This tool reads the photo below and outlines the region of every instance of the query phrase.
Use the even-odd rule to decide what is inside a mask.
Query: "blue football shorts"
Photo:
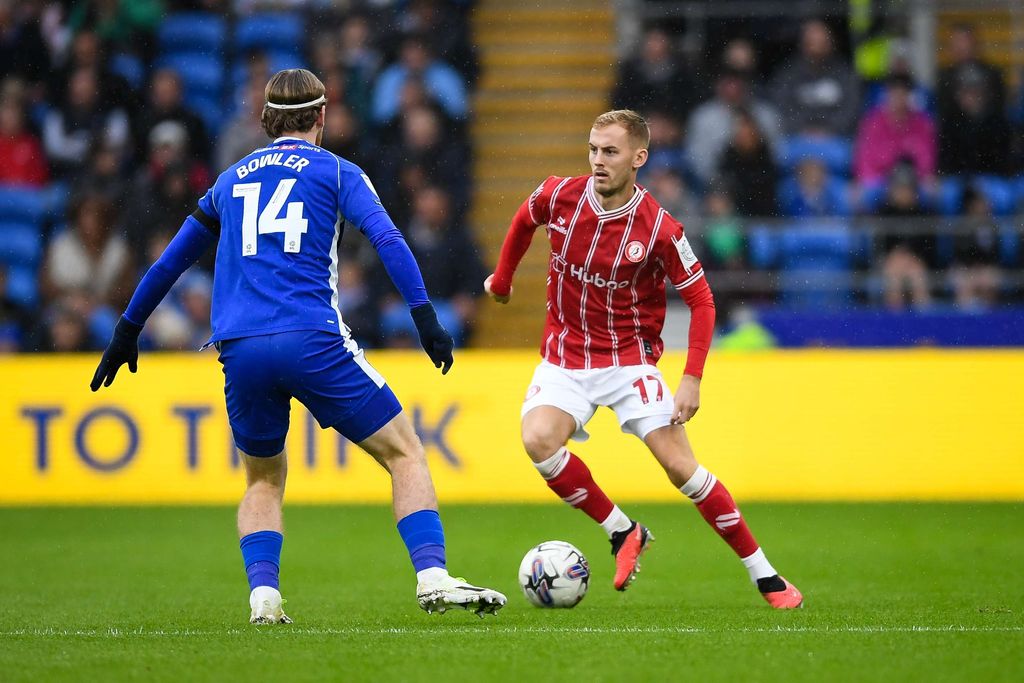
[[[274,456],[282,451],[289,426],[290,400],[293,396],[304,405],[323,428],[333,427],[351,442],[358,443],[375,433],[403,410],[400,403],[383,378],[366,360],[361,350],[348,348],[344,337],[323,331],[293,331],[227,340],[218,343],[219,357],[225,376],[225,394],[228,416],[236,446],[246,454],[259,457]]]

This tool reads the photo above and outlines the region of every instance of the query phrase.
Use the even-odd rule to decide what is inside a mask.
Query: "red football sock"
[[[697,471],[681,489],[684,494],[691,498],[704,519],[729,545],[740,558],[747,558],[754,554],[759,547],[728,490],[709,472],[700,465]]]
[[[544,477],[548,485],[560,498],[571,506],[580,510],[599,523],[604,522],[613,511],[614,505],[593,480],[590,470],[580,458],[563,448],[545,462],[536,464],[538,469]]]

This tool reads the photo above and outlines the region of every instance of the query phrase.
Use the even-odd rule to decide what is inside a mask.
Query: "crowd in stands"
[[[306,65],[323,79],[329,100],[323,146],[364,168],[419,261],[442,320],[460,344],[469,341],[485,267],[466,222],[471,187],[470,100],[479,72],[468,24],[469,0],[0,0],[0,351],[68,351],[101,349],[137,280],[160,253],[218,173],[268,140],[259,123],[265,83],[277,69]],[[768,68],[756,41],[738,36],[694,62],[680,53],[679,34],[657,26],[648,27],[633,54],[621,64],[611,103],[643,112],[651,126],[650,159],[640,179],[668,209],[683,220],[712,271],[720,309],[742,300],[822,307],[863,302],[896,310],[947,305],[977,310],[1022,298],[1019,212],[1024,206],[1024,87],[1009,91],[1002,71],[985,61],[972,26],[954,26],[940,52],[943,68],[932,90],[916,80],[904,52],[892,49],[888,69],[864,73],[838,46],[838,24],[803,21],[791,58]],[[405,308],[366,241],[349,228],[339,254],[340,303],[358,341],[369,347],[414,345],[416,334]],[[207,339],[214,253],[209,253],[185,275],[147,326],[143,341],[149,349],[195,349]]]
[[[102,349],[142,273],[153,263],[218,174],[234,162],[270,142],[259,123],[267,80],[277,69],[303,66],[312,69],[326,85],[328,103],[324,147],[362,166],[423,267],[427,285],[443,322],[461,344],[470,337],[475,304],[486,270],[465,220],[470,194],[469,98],[477,78],[477,59],[466,28],[470,3],[450,0],[414,0],[335,3],[317,0],[0,0],[0,351],[78,351]],[[411,346],[416,340],[412,320],[367,241],[351,226],[344,233],[339,266],[341,306],[356,338],[366,346]],[[148,323],[142,341],[150,349],[195,349],[208,339],[214,253],[210,252],[184,275]]]
[[[761,69],[757,42],[737,37],[699,64],[685,58],[669,29],[648,26],[635,54],[620,64],[613,105],[638,109],[651,121],[651,158],[640,179],[688,225],[688,234],[702,242],[701,253],[721,284],[724,274],[735,273],[740,299],[811,306],[867,303],[895,310],[952,305],[974,310],[1021,300],[1020,265],[1020,220],[1016,215],[1024,206],[1024,85],[1011,97],[1001,71],[984,60],[972,25],[954,25],[939,53],[941,68],[934,91],[915,80],[905,51],[892,49],[888,71],[865,78],[837,46],[838,25],[812,18],[801,24],[793,55],[770,70]],[[728,286],[715,288],[721,309],[735,298]],[[760,271],[778,275],[770,288],[753,275]]]

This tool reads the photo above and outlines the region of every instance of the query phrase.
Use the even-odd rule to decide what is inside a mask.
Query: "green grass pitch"
[[[685,502],[676,505],[629,505],[627,511],[647,523],[658,537],[634,586],[623,595],[611,590],[611,560],[603,533],[581,514],[558,506],[447,506],[443,509],[452,571],[507,592],[511,602],[495,619],[460,612],[428,616],[415,606],[413,573],[386,507],[287,507],[282,586],[295,625],[248,626],[247,588],[233,529],[231,508],[0,509],[0,680],[277,681],[517,681],[530,679],[588,681],[944,681],[1024,681],[1024,504],[747,504],[744,512],[774,564],[805,592],[804,610],[773,612],[758,597],[736,559]],[[531,545],[552,538],[576,543],[589,558],[593,574],[590,592],[577,608],[560,612],[529,607],[515,581],[520,558]]]

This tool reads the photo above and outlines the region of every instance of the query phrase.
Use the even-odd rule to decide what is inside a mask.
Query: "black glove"
[[[448,332],[439,322],[432,304],[428,303],[413,308],[410,312],[419,334],[421,344],[424,349],[437,368],[442,368],[442,374],[447,374],[453,363],[454,340]]]
[[[93,392],[97,391],[101,385],[109,387],[113,381],[121,365],[127,363],[129,370],[133,373],[137,372],[138,349],[138,339],[143,327],[133,323],[121,316],[115,327],[112,337],[103,355],[92,380],[90,387]]]

